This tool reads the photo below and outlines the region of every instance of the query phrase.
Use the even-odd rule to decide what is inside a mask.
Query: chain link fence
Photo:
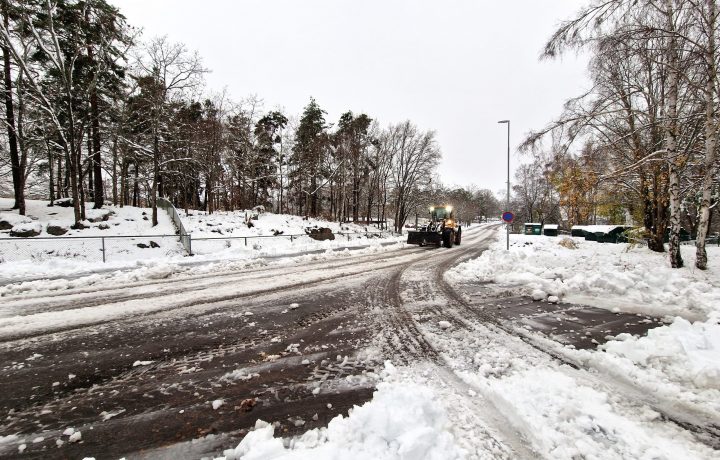
[[[209,238],[194,238],[189,234],[175,235],[96,236],[82,237],[59,237],[0,238],[0,263],[25,260],[45,261],[54,258],[72,259],[93,262],[130,261],[195,254],[205,255],[233,249],[242,251],[268,249],[281,250],[300,245],[312,245],[319,242],[306,234],[295,234],[263,235]],[[341,246],[347,242],[363,243],[372,240],[394,236],[392,232],[382,231],[372,232],[335,232],[333,246]]]
[[[43,237],[21,238],[0,238],[0,262],[8,262],[26,260],[43,261],[55,258],[82,260],[91,262],[130,261],[184,255],[185,251],[176,235],[151,235],[149,236],[104,236],[82,237]]]

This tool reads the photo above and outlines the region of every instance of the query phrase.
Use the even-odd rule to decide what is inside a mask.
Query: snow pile
[[[643,366],[655,364],[674,380],[688,382],[698,387],[720,389],[720,325],[697,322],[692,324],[681,318],[677,318],[671,325],[650,330],[646,336],[640,338],[627,334],[622,334],[614,340],[602,346],[607,353],[628,359]]]
[[[494,244],[479,258],[460,265],[447,276],[457,282],[491,281],[506,287],[512,287],[536,300],[558,301],[558,297],[566,301],[619,311],[641,312],[657,316],[666,316],[672,324],[652,329],[644,338],[623,334],[595,350],[576,350],[558,345],[558,351],[631,385],[662,400],[680,404],[711,419],[720,415],[720,275],[717,268],[702,273],[691,268],[669,269],[665,254],[654,253],[645,248],[629,248],[623,244],[602,244],[575,238],[576,250],[570,245],[561,245],[557,238],[513,235],[511,249],[507,253],[503,242]],[[688,264],[692,264],[694,247],[683,246],[683,256]],[[719,247],[708,248],[710,263],[720,257]]]
[[[671,325],[652,329],[643,337],[622,334],[600,347],[601,352],[576,351],[571,353],[588,364],[626,381],[658,397],[684,404],[697,413],[705,413],[710,418],[720,418],[720,325],[709,322],[696,322],[692,324],[681,318],[676,318]]]
[[[591,458],[598,459],[636,458],[673,459],[703,458],[703,452],[693,452],[690,443],[654,432],[651,436],[646,427],[661,416],[650,409],[636,409],[634,414],[620,414],[613,405],[610,395],[580,383],[571,377],[552,369],[528,369],[503,378],[487,380],[485,392],[531,440],[536,449],[546,458],[559,459]]]
[[[314,429],[288,442],[274,436],[274,426],[258,420],[254,431],[248,434],[236,448],[225,452],[225,458],[249,460],[253,459],[314,460],[332,459],[377,460],[386,459],[411,460],[448,460],[464,458],[464,452],[456,445],[454,437],[450,432],[450,424],[441,404],[429,388],[411,383],[384,382],[379,384],[372,400],[361,406],[356,406],[347,417],[339,416],[330,421],[327,428]]]
[[[653,253],[646,248],[630,248],[625,244],[605,244],[574,238],[577,250],[562,246],[558,238],[539,236],[512,235],[510,252],[506,251],[504,241],[495,243],[481,257],[459,265],[448,274],[448,278],[457,282],[493,282],[506,287],[517,287],[524,294],[539,299],[555,296],[566,301],[637,313],[641,312],[657,316],[676,315],[695,320],[720,317],[720,266],[705,272],[693,270],[692,266],[694,247],[682,246],[683,255],[689,266],[682,269],[671,269],[664,254]],[[710,263],[720,258],[720,247],[708,247]]]

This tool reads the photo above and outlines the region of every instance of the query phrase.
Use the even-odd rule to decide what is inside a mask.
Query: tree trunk
[[[709,230],[713,180],[715,175],[716,124],[715,103],[716,68],[715,63],[716,56],[715,29],[716,22],[715,17],[716,11],[715,0],[707,0],[708,10],[708,48],[706,57],[707,69],[705,97],[705,144],[704,173],[701,191],[701,199],[699,213],[699,219],[696,240],[696,269],[707,270],[706,238]]]
[[[153,227],[158,225],[157,198],[158,191],[157,189],[160,175],[159,154],[159,137],[155,132],[153,147],[153,178],[151,191],[152,221],[152,225]]]
[[[117,135],[115,135],[113,140],[112,149],[113,166],[112,181],[113,205],[118,206],[118,181],[117,177],[118,173],[118,163],[117,140]]]
[[[681,200],[680,195],[680,170],[682,162],[677,147],[678,130],[677,109],[679,90],[679,78],[677,41],[674,34],[669,38],[668,61],[668,100],[665,139],[665,147],[668,160],[670,215],[669,255],[672,268],[682,268],[684,264],[680,251]],[[674,0],[666,0],[668,27],[668,31],[674,31],[674,20],[675,16],[673,5]]]
[[[92,136],[91,127],[88,127],[87,138],[88,164],[87,175],[88,180],[87,185],[88,197],[94,196],[94,182],[93,178],[94,174],[94,170],[92,162],[94,158],[94,151],[92,143]]]
[[[12,209],[18,209],[20,215],[25,215],[26,211],[25,207],[24,184],[24,172],[21,168],[17,140],[12,93],[12,81],[10,65],[10,50],[8,46],[3,46],[4,81],[5,91],[4,90],[6,113],[6,124],[8,136],[14,191],[15,204]],[[7,10],[7,4],[5,0],[2,3],[4,27],[9,30],[9,18]]]
[[[102,177],[102,163],[101,142],[99,118],[97,89],[93,87],[90,98],[91,114],[91,128],[93,152],[92,162],[94,179],[94,209],[100,209],[104,204],[104,187]]]
[[[54,176],[53,165],[53,161],[52,148],[50,145],[49,139],[45,136],[45,143],[48,159],[49,175],[49,181],[48,188],[49,194],[50,206],[54,206],[55,196]]]

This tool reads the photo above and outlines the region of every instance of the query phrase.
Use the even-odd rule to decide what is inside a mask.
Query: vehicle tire
[[[447,230],[443,232],[442,238],[443,242],[443,246],[447,248],[453,248],[454,238],[455,240],[452,230]]]
[[[456,233],[455,242],[456,245],[460,245],[461,244],[461,240],[462,232],[460,228]]]

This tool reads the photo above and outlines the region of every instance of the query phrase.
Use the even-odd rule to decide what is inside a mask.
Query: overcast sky
[[[207,76],[208,90],[227,89],[235,100],[255,93],[263,99],[266,110],[282,107],[289,114],[299,114],[312,95],[327,113],[327,120],[334,123],[344,111],[364,112],[384,125],[409,119],[424,129],[435,130],[442,149],[441,179],[445,184],[476,185],[497,192],[506,186],[506,128],[496,121],[510,118],[512,151],[530,129],[539,128],[559,114],[563,102],[588,86],[584,61],[571,54],[558,61],[538,61],[539,51],[560,21],[572,15],[583,3],[567,0],[435,0],[323,0],[112,0],[133,26],[144,28],[144,39],[164,35],[199,52],[211,73]],[[512,164],[523,160],[513,152]]]

